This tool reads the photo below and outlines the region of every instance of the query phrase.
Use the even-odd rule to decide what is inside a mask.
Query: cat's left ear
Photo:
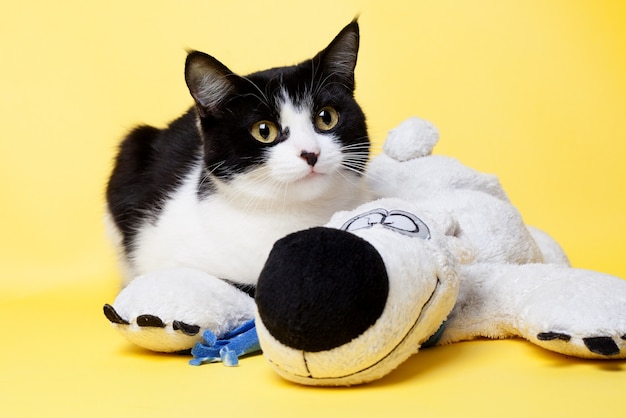
[[[197,51],[192,51],[187,56],[185,68],[185,79],[190,92],[196,103],[198,111],[202,117],[213,116],[219,115],[222,103],[235,92],[235,83],[238,78],[235,74],[219,61],[210,55]]]
[[[341,82],[352,90],[354,90],[354,72],[356,65],[359,46],[359,26],[356,19],[341,30],[327,48],[320,52],[316,58],[321,60],[324,71],[339,78]]]

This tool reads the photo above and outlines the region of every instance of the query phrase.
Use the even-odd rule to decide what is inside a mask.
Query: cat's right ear
[[[354,72],[356,65],[359,46],[359,26],[356,18],[340,32],[326,49],[319,53],[318,56],[321,60],[324,70],[334,76],[339,78],[344,85],[354,91]]]
[[[191,51],[187,56],[185,68],[185,80],[191,94],[195,101],[198,111],[203,118],[211,115],[215,116],[220,113],[220,106],[226,98],[230,96],[235,90],[234,82],[236,78],[235,74],[215,58],[207,54],[197,51]]]

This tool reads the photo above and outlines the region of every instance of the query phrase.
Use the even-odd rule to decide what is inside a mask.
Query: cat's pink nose
[[[314,167],[318,159],[319,153],[315,153],[306,151],[302,151],[300,155],[300,157],[306,161],[309,166]]]

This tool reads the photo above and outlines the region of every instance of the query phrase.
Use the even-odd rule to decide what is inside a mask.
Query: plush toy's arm
[[[120,292],[113,304],[104,306],[104,314],[114,327],[132,343],[151,350],[165,352],[172,352],[190,350],[200,339],[206,329],[220,336],[254,317],[255,304],[253,298],[243,291],[228,283],[202,271],[186,268],[174,268],[158,271],[138,277]]]
[[[541,264],[513,265],[495,264],[476,264],[463,267],[461,285],[457,302],[446,323],[446,327],[439,344],[443,344],[480,337],[501,338],[520,336],[542,347],[563,354],[586,358],[626,358],[626,281],[600,273],[560,266]]]

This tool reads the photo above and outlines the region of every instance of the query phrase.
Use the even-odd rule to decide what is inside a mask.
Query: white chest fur
[[[141,227],[131,259],[127,260],[129,280],[138,275],[170,267],[191,267],[207,272],[217,277],[244,283],[254,284],[274,242],[289,233],[312,226],[324,224],[336,210],[352,208],[361,198],[355,191],[354,183],[357,179],[351,178],[334,185],[331,194],[319,197],[315,202],[297,203],[260,207],[235,205],[221,194],[217,193],[202,199],[198,197],[197,186],[201,171],[199,167],[194,170],[174,196],[168,201],[156,222],[146,223]]]

